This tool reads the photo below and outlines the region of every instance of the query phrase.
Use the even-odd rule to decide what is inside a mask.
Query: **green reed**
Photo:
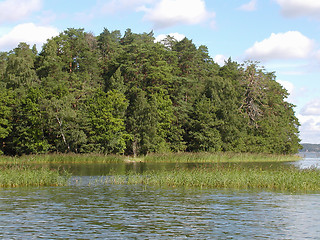
[[[282,167],[278,169],[262,169],[256,168],[234,167],[230,166],[228,167],[223,166],[215,168],[195,168],[191,170],[181,169],[176,169],[173,171],[151,171],[140,174],[133,173],[126,176],[114,176],[111,181],[106,181],[107,183],[120,184],[140,184],[161,186],[178,187],[216,188],[247,189],[254,189],[277,190],[294,192],[301,191],[320,191],[320,171],[316,169],[308,169],[300,170],[293,167]]]
[[[70,174],[64,171],[54,170],[48,168],[42,167],[34,167],[26,166],[19,164],[15,164],[11,165],[2,165],[0,168],[0,187],[10,187],[33,186],[65,186],[70,178]]]
[[[213,153],[208,153],[204,152],[200,153],[187,153],[183,152],[181,153],[154,154],[147,155],[143,159],[143,161],[148,162],[193,162],[195,163],[200,162],[204,163],[205,162],[277,162],[296,161],[300,159],[300,157],[296,155],[282,155],[276,154],[240,153],[223,152]]]
[[[115,155],[90,154],[75,154],[69,153],[71,154],[53,154],[25,155],[18,157],[16,157],[0,156],[0,164],[11,163],[27,163],[25,164],[32,163],[111,163],[122,162],[125,160],[125,156]]]
[[[133,162],[167,162],[186,163],[190,162],[194,163],[217,162],[276,162],[295,161],[301,159],[296,155],[281,155],[263,154],[241,153],[222,153],[224,152],[216,153],[187,153],[183,152],[181,153],[151,154],[135,158],[122,155],[113,155],[91,154],[75,154],[71,153],[67,154],[60,154],[26,155],[18,157],[0,156],[0,164],[11,163],[110,163]]]

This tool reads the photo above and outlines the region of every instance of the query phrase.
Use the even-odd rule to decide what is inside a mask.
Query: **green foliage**
[[[44,112],[41,110],[40,103],[42,95],[41,91],[37,88],[29,88],[27,93],[20,101],[16,101],[13,116],[13,130],[11,135],[10,135],[12,143],[10,144],[11,150],[16,154],[20,155],[24,154],[45,153],[49,150],[50,146],[44,134],[45,121],[44,116]]]
[[[5,139],[9,136],[12,131],[12,114],[13,116],[12,106],[14,101],[13,96],[12,90],[8,90],[0,86],[0,155],[3,154],[4,148],[6,147],[6,143]]]
[[[14,50],[9,53],[6,65],[6,70],[3,77],[2,81],[6,84],[7,88],[17,89],[18,88],[27,88],[32,86],[38,82],[38,77],[34,68],[34,63],[35,55],[26,43],[20,43]]]
[[[1,81],[3,81],[5,72],[6,71],[7,63],[7,53],[3,52],[0,52],[0,77]]]
[[[131,136],[131,140],[129,144],[128,148],[135,156],[139,154],[146,154],[149,152],[153,152],[156,150],[157,140],[157,115],[149,101],[144,91],[138,88],[131,88],[129,95],[129,105],[126,114],[126,127],[127,131]]]
[[[221,150],[222,142],[220,133],[217,127],[224,122],[221,120],[217,119],[216,112],[216,108],[212,100],[203,95],[199,100],[195,102],[193,109],[190,115],[190,125],[188,133],[189,139],[190,137],[188,150],[193,151],[200,151],[213,152]]]
[[[70,28],[47,41],[40,52],[24,43],[20,43],[16,48],[7,53],[0,53],[0,153],[11,155],[33,154],[53,152],[124,154],[142,155],[153,153],[188,151],[197,152],[201,151],[214,152],[224,151],[239,152],[296,153],[300,147],[299,143],[298,120],[294,115],[293,106],[284,100],[288,93],[276,82],[274,73],[269,73],[252,61],[241,65],[229,59],[222,68],[209,56],[207,47],[202,45],[198,47],[188,38],[178,41],[169,36],[160,43],[155,43],[153,33],[135,34],[128,28],[122,37],[120,31],[110,31],[106,29],[97,37],[80,29]]]
[[[127,101],[123,93],[121,93],[116,90],[110,90],[107,94],[101,91],[96,93],[92,98],[88,100],[87,107],[88,115],[90,123],[90,127],[89,136],[89,142],[91,146],[92,151],[100,152],[105,154],[116,153],[123,153],[126,145],[126,142],[129,136],[125,131],[124,118],[125,111],[128,105]]]

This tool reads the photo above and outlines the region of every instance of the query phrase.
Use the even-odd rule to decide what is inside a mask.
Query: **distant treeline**
[[[320,152],[320,144],[314,144],[305,143],[301,144],[303,148],[299,151],[304,152]]]
[[[285,101],[289,93],[275,81],[276,75],[272,72],[267,72],[254,62],[238,63],[230,59],[221,67],[209,56],[207,47],[202,45],[198,47],[188,38],[178,41],[169,36],[161,42],[156,42],[152,32],[139,34],[133,33],[129,28],[122,36],[119,31],[110,31],[105,29],[98,37],[81,29],[68,29],[57,36],[47,41],[40,52],[25,43],[21,43],[12,51],[0,53],[0,152],[9,155],[17,155],[56,152],[133,154],[138,155],[156,152],[179,152],[183,151],[196,152],[202,151],[211,152],[223,151],[236,152],[293,153],[299,150],[298,128],[299,124],[293,110],[293,105]]]

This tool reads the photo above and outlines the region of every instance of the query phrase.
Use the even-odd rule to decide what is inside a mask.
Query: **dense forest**
[[[209,56],[207,47],[202,45],[198,47],[188,38],[178,41],[169,36],[160,42],[156,42],[152,32],[139,34],[133,33],[129,28],[123,35],[118,31],[110,31],[106,29],[98,36],[80,29],[69,29],[47,41],[40,52],[25,43],[20,43],[14,50],[0,53],[0,154],[15,155],[60,152],[118,154],[138,155],[154,153],[188,151],[196,152],[203,151],[210,152],[225,151],[238,152],[295,153],[299,150],[298,121],[294,114],[293,105],[285,101],[288,92],[275,81],[276,75],[272,72],[267,72],[255,62],[247,62],[240,64],[229,59],[222,68]]]

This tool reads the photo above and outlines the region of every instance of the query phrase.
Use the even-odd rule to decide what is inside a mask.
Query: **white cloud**
[[[143,7],[139,9],[146,12],[144,19],[153,22],[155,28],[159,29],[160,28],[164,28],[172,26],[179,24],[183,24],[192,25],[201,23],[213,18],[215,15],[213,12],[211,13],[206,10],[205,1],[201,0],[161,0],[152,8]]]
[[[239,10],[246,11],[255,11],[257,8],[257,0],[251,0],[249,3],[241,5],[239,8]]]
[[[42,46],[44,42],[48,39],[59,34],[59,32],[56,28],[52,27],[44,26],[38,26],[32,23],[26,23],[24,24],[20,24],[15,27],[8,33],[0,38],[0,51],[5,51],[10,50],[14,48],[21,42],[25,42],[29,44],[30,45],[37,44],[38,47]]]
[[[155,42],[159,42],[166,38],[168,35],[174,38],[175,40],[180,41],[184,39],[185,37],[185,35],[178,33],[170,33],[168,34],[162,34],[158,35],[155,39]]]
[[[275,0],[280,6],[282,10],[282,14],[285,16],[290,17],[305,16],[309,16],[313,17],[320,18],[320,1],[318,0]]]
[[[302,139],[302,143],[315,143],[320,144],[320,116],[304,116],[300,114],[297,115],[297,116],[301,125],[299,129],[300,131],[300,138]]]
[[[294,99],[295,97],[295,88],[293,84],[294,83],[292,83],[288,81],[282,80],[278,80],[276,81],[284,87],[287,91],[289,95],[288,96],[286,100],[287,101],[291,103],[292,103],[296,100]]]
[[[0,23],[6,22],[15,21],[19,20],[27,16],[33,12],[36,11],[40,10],[42,6],[42,0],[6,0],[0,2]]]
[[[300,130],[301,134],[302,142],[315,143],[320,143],[320,98],[316,98],[309,102],[301,109],[300,114],[297,115],[298,119],[301,124]]]
[[[225,56],[221,54],[216,55],[213,59],[215,63],[216,62],[218,65],[223,66],[225,64],[225,60],[226,62],[228,58]]]
[[[320,116],[320,99],[314,99],[314,100],[310,102],[301,109],[301,115],[306,116]]]
[[[156,1],[154,0],[112,0],[107,2],[103,1],[100,0],[94,9],[94,13],[98,13],[107,14],[105,13],[111,14],[115,13],[119,11],[128,10],[137,10],[143,7],[144,4],[150,4]]]
[[[294,90],[294,86],[291,82],[283,80],[277,80],[277,82],[281,84],[288,92],[290,94],[292,94]]]
[[[256,42],[252,47],[246,50],[245,54],[247,58],[252,58],[258,60],[286,59],[304,59],[310,57],[313,52],[314,48],[314,41],[308,38],[299,32],[297,31],[289,31],[285,33],[277,33],[279,34],[272,33],[270,37],[260,42]]]

